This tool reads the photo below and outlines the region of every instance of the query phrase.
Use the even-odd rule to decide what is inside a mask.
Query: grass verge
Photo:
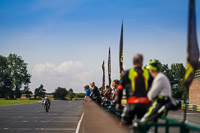
[[[10,100],[0,99],[0,106],[4,106],[13,105],[22,104],[35,103],[39,101],[42,101],[40,100],[23,100],[19,99],[15,100]]]

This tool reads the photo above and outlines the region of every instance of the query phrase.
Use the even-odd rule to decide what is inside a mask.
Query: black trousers
[[[135,118],[136,115],[137,117],[137,119],[141,119],[147,111],[148,107],[149,109],[149,104],[145,103],[130,103],[128,104],[127,104],[123,111],[121,120],[123,124],[127,125],[128,126],[132,124],[132,122]]]
[[[166,116],[168,112],[169,109],[168,108],[171,104],[170,100],[167,96],[165,100],[164,98],[162,99],[158,99],[160,98],[155,99],[153,103],[148,110],[148,111],[141,120],[141,122],[145,122],[156,121],[162,116]]]

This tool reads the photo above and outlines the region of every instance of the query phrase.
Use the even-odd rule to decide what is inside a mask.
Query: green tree
[[[67,97],[71,99],[72,100],[75,96],[74,92],[73,94],[73,89],[71,87],[68,91],[68,93]]]
[[[34,95],[36,99],[37,96],[41,98],[41,97],[44,98],[45,96],[45,94],[46,90],[45,90],[43,85],[41,83],[40,87],[36,88],[34,93],[36,94]]]
[[[85,93],[77,93],[76,92],[75,97],[80,98],[84,98],[85,97]]]
[[[170,68],[169,68],[167,64],[162,64],[161,66],[161,70],[168,78],[171,84],[172,88],[172,96],[176,98],[181,98],[183,97],[184,89],[184,82],[185,68],[182,63],[175,63],[177,64],[172,64]]]
[[[13,90],[16,97],[19,98],[21,97],[21,93],[20,89],[22,86],[23,85],[28,85],[30,82],[31,75],[28,72],[27,67],[27,63],[24,62],[21,57],[16,55],[17,54],[10,54],[7,58],[8,69],[8,73],[9,73],[12,84],[12,90]]]
[[[173,64],[171,65],[170,74],[172,78],[173,78],[171,83],[172,87],[172,93],[173,97],[178,98],[182,98],[184,91],[184,82],[185,68],[182,63],[175,63],[177,64]]]
[[[66,96],[68,93],[68,92],[65,88],[57,87],[59,88],[55,89],[54,96],[54,98],[58,98],[64,100]]]
[[[170,78],[171,80],[170,70],[168,66],[168,64],[161,64],[161,72],[163,72],[169,79],[171,82]]]
[[[6,91],[4,87],[5,87],[5,80],[4,82],[5,78],[5,74],[7,69],[7,59],[5,57],[1,56],[0,57],[0,98],[6,97],[5,96]]]
[[[27,86],[25,86],[23,92],[25,95],[26,93],[26,98],[31,98],[31,95],[29,94],[34,94],[29,90],[31,89]]]
[[[7,58],[3,56],[0,56],[0,98],[14,98],[14,93],[12,89],[12,84],[10,74],[8,72],[8,65]]]

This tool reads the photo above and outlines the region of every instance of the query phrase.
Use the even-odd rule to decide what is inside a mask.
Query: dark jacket
[[[130,97],[147,97],[147,93],[148,91],[146,87],[144,72],[140,67],[136,67],[138,68],[131,69],[125,72],[121,79],[119,83],[118,90],[118,95],[117,100],[116,102],[120,104],[121,104],[122,95],[123,91],[123,89],[125,89],[127,101]],[[145,70],[147,77],[149,77],[147,85],[147,86],[149,89],[153,80],[153,78],[152,78],[147,70]],[[137,73],[137,76],[133,77],[135,76],[130,73],[132,70]],[[134,83],[134,88],[133,85],[133,81]]]
[[[100,93],[99,92],[97,87],[95,85],[94,88],[91,94],[91,98],[98,103],[102,102],[101,101]]]

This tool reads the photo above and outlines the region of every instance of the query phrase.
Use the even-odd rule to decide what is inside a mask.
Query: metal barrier
[[[154,133],[158,133],[158,129],[162,127],[166,128],[165,129],[165,133],[169,133],[170,129],[170,128],[175,127],[176,127],[180,129],[179,132],[182,133],[199,132],[200,132],[200,127],[196,125],[189,123],[181,122],[177,120],[165,117],[163,117],[160,119],[164,122],[154,122],[146,123],[142,123],[138,121],[138,125],[137,132],[140,133],[148,133],[150,128],[154,128]]]
[[[161,117],[163,118],[159,119],[159,122],[154,122],[142,123],[139,121],[137,121],[138,125],[136,129],[137,131],[137,133],[149,133],[149,128],[154,129],[153,133],[158,133],[160,128],[164,128],[165,132],[165,133],[169,133],[171,128],[175,128],[174,127],[179,129],[179,133],[188,133],[192,132],[197,133],[195,132],[200,132],[200,126],[196,125],[195,125],[191,123],[180,121],[171,118],[165,117]],[[122,111],[116,111],[115,109],[115,105],[109,102],[106,102],[104,106],[104,109],[114,115],[118,118],[120,118]],[[186,109],[185,108],[192,111],[200,111],[200,105],[196,105],[188,104],[182,104],[182,109]],[[178,131],[176,132],[178,133]]]
[[[106,110],[116,117],[120,119],[121,117],[122,112],[123,110],[122,109],[118,110],[115,109],[115,103],[113,103],[107,102],[107,104],[106,102],[104,106],[105,110]]]

